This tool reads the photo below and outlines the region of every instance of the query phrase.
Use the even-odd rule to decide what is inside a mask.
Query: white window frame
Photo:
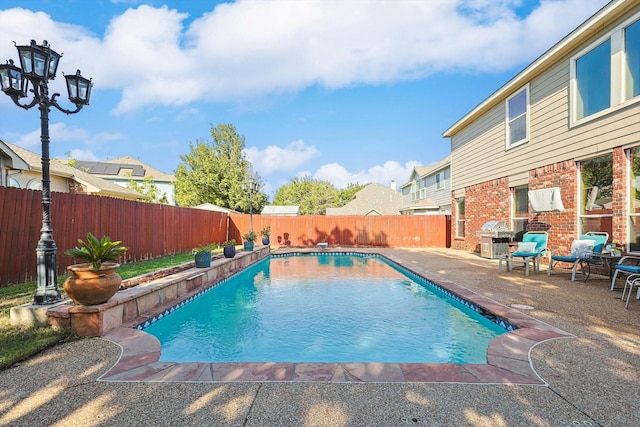
[[[593,42],[570,58],[570,83],[569,87],[570,93],[570,127],[578,126],[596,119],[632,104],[640,102],[640,96],[636,96],[631,98],[625,99],[626,95],[625,91],[626,85],[626,58],[624,42],[624,30],[628,27],[640,20],[640,11],[601,37]],[[577,118],[578,86],[576,71],[576,61],[584,56],[603,43],[608,40],[611,42],[611,53],[610,62],[611,72],[610,105],[601,111],[579,119]]]
[[[441,190],[445,188],[445,171],[441,171],[436,174],[435,178],[436,184],[436,190]]]
[[[632,184],[631,180],[635,178],[633,175],[632,158],[632,151],[638,148],[637,146],[635,147],[631,147],[625,151],[627,166],[627,201],[626,206],[627,224],[627,228],[625,233],[627,237],[625,248],[625,252],[637,254],[639,250],[631,250],[630,241],[636,237],[631,235],[631,231],[634,230],[631,223],[640,221],[640,213],[636,213],[631,210],[633,204],[631,201],[635,196],[634,192],[635,188]],[[620,239],[617,237],[611,236],[612,239]]]
[[[528,184],[523,186],[512,187],[511,195],[512,199],[512,225],[511,229],[515,231],[516,229],[516,225],[517,221],[526,221],[527,225],[525,228],[524,233],[528,227],[529,215],[527,209],[527,216],[518,216],[516,209],[516,191],[519,189],[525,189],[528,193]],[[528,200],[527,202],[527,208],[528,206]]]
[[[583,163],[605,156],[611,155],[613,163],[613,157],[612,153],[604,153],[604,154],[590,158],[582,159],[577,165],[578,182],[577,189],[577,203],[578,227],[579,235],[580,235],[593,230],[584,229],[583,222],[589,219],[608,218],[612,218],[614,213],[592,214],[582,214],[582,205],[583,201],[582,196],[584,182],[583,184],[582,173]],[[611,240],[612,239],[617,237],[610,236]]]
[[[465,231],[466,209],[465,205],[465,219],[461,220],[459,216],[460,214],[460,202],[465,203],[465,197],[461,197],[456,199],[456,238],[462,239],[465,238]]]
[[[530,138],[530,85],[528,82],[527,84],[507,98],[505,102],[505,149],[507,150],[519,146],[528,142]],[[509,117],[509,104],[512,99],[518,96],[526,90],[526,108],[524,113],[510,120]],[[516,120],[525,116],[525,136],[523,139],[513,142],[511,140],[511,123]]]

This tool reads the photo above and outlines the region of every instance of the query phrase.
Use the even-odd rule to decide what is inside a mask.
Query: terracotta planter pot
[[[80,264],[72,265],[66,268],[71,272],[71,276],[64,281],[63,288],[68,296],[75,302],[81,305],[94,305],[103,303],[108,301],[119,289],[122,280],[115,270],[121,265],[116,263],[103,263],[99,270],[95,270],[87,264]]]

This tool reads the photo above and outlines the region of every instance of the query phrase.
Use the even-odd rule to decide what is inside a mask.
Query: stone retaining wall
[[[103,304],[88,306],[82,306],[71,303],[50,308],[47,312],[48,323],[53,326],[70,326],[78,336],[102,336],[108,331],[117,327],[138,324],[158,311],[176,304],[180,301],[214,284],[236,272],[268,256],[270,252],[269,246],[261,246],[250,252],[238,251],[234,258],[219,258],[212,261],[211,267],[205,268],[194,268],[117,292],[109,301]]]

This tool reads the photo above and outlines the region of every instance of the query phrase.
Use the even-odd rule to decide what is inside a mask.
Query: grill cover
[[[482,232],[492,232],[505,231],[509,231],[509,229],[504,221],[488,221],[481,228]]]

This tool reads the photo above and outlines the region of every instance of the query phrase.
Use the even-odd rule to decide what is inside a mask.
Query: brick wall
[[[548,248],[557,249],[562,253],[568,252],[572,242],[575,238],[578,225],[577,219],[578,215],[577,194],[579,185],[577,180],[578,174],[576,161],[564,161],[557,163],[537,168],[529,172],[529,190],[535,190],[553,187],[560,187],[561,195],[564,208],[564,212],[547,212],[535,213],[530,210],[529,217],[529,231],[547,231],[549,235]]]
[[[529,231],[546,231],[550,234],[548,247],[561,253],[568,253],[572,242],[576,238],[579,222],[578,190],[579,186],[577,165],[576,161],[564,161],[529,170],[529,190],[534,190],[555,187],[560,187],[564,208],[564,212],[529,212]],[[504,220],[511,228],[511,194],[507,178],[501,178],[465,188],[465,207],[466,227],[464,240],[455,238],[456,203],[452,198],[452,248],[480,252],[480,240],[479,233],[483,224],[491,220]],[[621,146],[613,149],[613,212],[611,240],[615,238],[623,243],[627,241],[626,195],[628,182],[625,151]]]
[[[497,220],[505,221],[510,226],[511,198],[507,178],[501,178],[499,179],[490,181],[466,188],[465,193],[465,236],[464,240],[454,238],[452,242],[452,247],[459,249],[480,252],[480,239],[479,234],[483,225],[488,221]],[[455,210],[452,214],[452,236],[455,236]],[[456,204],[454,200],[452,206]]]

